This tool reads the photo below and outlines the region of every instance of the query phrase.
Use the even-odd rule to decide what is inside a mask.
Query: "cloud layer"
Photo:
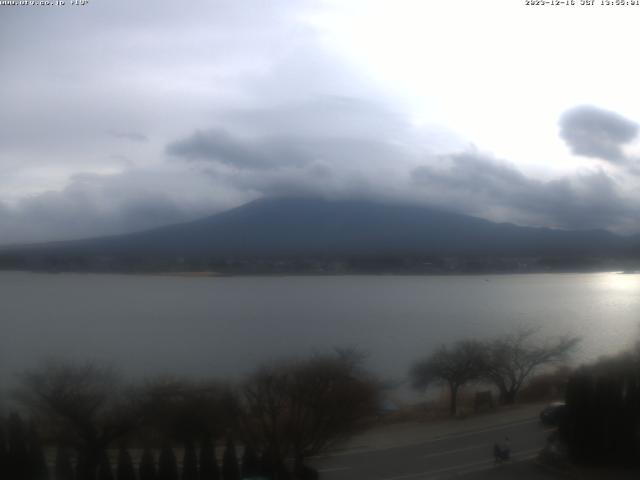
[[[525,225],[578,229],[607,228],[615,231],[632,232],[638,224],[638,197],[625,188],[625,183],[599,166],[570,175],[544,180],[526,174],[511,163],[470,148],[453,154],[436,154],[426,146],[441,139],[438,132],[412,129],[407,123],[401,128],[396,116],[379,107],[378,130],[351,130],[347,121],[339,136],[324,136],[319,125],[315,133],[302,121],[297,129],[261,137],[241,137],[218,128],[197,130],[166,145],[167,156],[163,164],[141,168],[129,168],[121,173],[76,175],[66,188],[30,197],[12,206],[0,205],[0,220],[4,243],[46,239],[82,237],[134,231],[205,216],[262,196],[320,196],[332,198],[357,198],[428,205],[499,221],[509,221]],[[241,125],[248,117],[254,129],[267,132],[268,128],[259,128],[257,117],[267,125],[280,115],[283,107],[277,107],[270,116],[263,108],[253,116],[243,111],[243,122],[237,122],[237,112],[229,113],[229,128],[247,132]],[[381,118],[387,118],[387,129],[382,123]],[[421,141],[428,145],[418,149]]]
[[[212,214],[262,196],[311,195],[433,205],[494,220],[566,228],[606,228],[623,232],[640,231],[636,212],[640,203],[635,146],[639,125],[615,112],[586,104],[570,109],[559,117],[560,136],[529,135],[517,118],[508,117],[513,129],[498,136],[516,138],[523,151],[539,143],[557,143],[558,151],[570,150],[569,158],[541,157],[533,167],[516,155],[496,155],[493,144],[470,145],[479,139],[463,137],[451,124],[428,121],[430,110],[417,117],[411,103],[382,87],[379,78],[335,48],[320,24],[334,7],[322,2],[291,1],[253,2],[250,9],[234,0],[222,0],[188,8],[175,2],[157,1],[150,10],[123,0],[95,1],[85,9],[3,8],[0,14],[0,67],[4,73],[0,101],[0,244],[96,236],[133,231]],[[474,84],[468,78],[456,77],[458,91],[442,92],[450,79],[442,68],[427,99],[415,99],[436,110],[465,112],[457,103],[462,85]],[[445,50],[436,45],[431,55],[413,59],[425,67],[437,59],[450,62]],[[487,108],[468,113],[470,118],[490,119],[499,114]],[[563,164],[562,172],[539,166]],[[391,59],[404,53],[388,46]],[[544,130],[553,131],[555,117]],[[483,88],[493,83],[488,76]]]
[[[428,191],[432,202],[467,213],[502,221],[509,220],[526,225],[547,226],[576,229],[608,228],[614,229],[638,217],[631,202],[618,194],[618,185],[604,170],[599,169],[546,181],[528,177],[512,165],[481,154],[471,152],[443,158],[438,166],[420,166],[412,171],[412,178],[415,183]]]

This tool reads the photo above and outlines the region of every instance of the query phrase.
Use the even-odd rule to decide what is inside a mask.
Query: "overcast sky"
[[[640,188],[640,74],[635,53],[640,42],[640,6],[525,6],[524,0],[341,0],[327,1],[279,0],[196,0],[189,2],[157,0],[92,0],[82,6],[0,6],[0,244],[83,237],[137,230],[211,214],[268,195],[320,195],[333,198],[354,197],[432,205],[495,220],[563,228],[604,228],[623,233],[640,232]]]

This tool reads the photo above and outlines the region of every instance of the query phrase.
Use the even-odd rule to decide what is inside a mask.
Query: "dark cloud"
[[[391,143],[381,139],[373,139],[346,137],[312,137],[286,136],[270,137],[253,140],[243,140],[220,130],[197,131],[183,140],[168,144],[167,153],[176,157],[191,161],[214,162],[243,170],[257,170],[262,171],[294,167],[302,167],[319,162],[339,166],[341,170],[349,169],[348,163],[371,168],[375,168],[381,163],[397,161],[401,163],[407,155]]]
[[[426,190],[430,201],[459,211],[497,220],[507,220],[528,225],[536,225],[578,229],[601,228],[616,228],[632,219],[637,219],[637,214],[630,201],[619,196],[617,183],[601,169],[548,181],[530,178],[510,164],[476,153],[465,153],[440,159],[440,165],[420,166],[411,172],[413,182]]]
[[[571,149],[573,153],[582,156],[599,158],[614,163],[624,163],[627,159],[623,151],[622,147],[634,139],[638,132],[638,125],[616,113],[591,106],[580,106],[570,110],[563,114],[560,120],[560,134]]]
[[[263,140],[243,140],[232,136],[223,130],[210,130],[208,131],[197,131],[185,139],[174,142],[168,145],[166,149],[167,153],[190,160],[196,160],[215,161],[239,168],[266,169],[279,166],[300,164],[309,162],[306,153],[296,148],[295,142],[286,138],[279,139],[275,138]]]
[[[108,133],[114,138],[123,139],[135,142],[146,142],[149,140],[147,136],[137,132],[130,132],[110,130]]]

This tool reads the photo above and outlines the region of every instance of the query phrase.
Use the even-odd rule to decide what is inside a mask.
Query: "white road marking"
[[[456,433],[442,436],[430,441],[429,443],[437,441],[450,439],[453,438],[460,438],[475,435],[475,434],[488,432],[507,429],[512,427],[532,423],[536,423],[540,421],[536,418],[528,420],[520,421],[486,428],[472,431],[464,432],[457,434]]]
[[[483,444],[477,445],[445,451],[441,452],[433,453],[421,456],[420,458],[427,458],[441,456],[460,452],[465,451],[483,448],[488,448],[494,445],[490,443],[488,444]]]

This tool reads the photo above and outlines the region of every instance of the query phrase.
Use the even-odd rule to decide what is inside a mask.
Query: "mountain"
[[[630,252],[637,238],[618,236],[604,230],[573,231],[524,227],[506,223],[496,223],[469,216],[424,207],[395,204],[384,204],[358,200],[326,200],[310,198],[275,198],[258,200],[228,211],[195,221],[125,235],[0,249],[0,265],[11,266],[11,261],[33,262],[41,258],[58,259],[147,259],[165,263],[178,258],[182,261],[238,259],[381,257],[412,257],[474,256],[497,257],[540,256],[572,257],[621,255]]]

